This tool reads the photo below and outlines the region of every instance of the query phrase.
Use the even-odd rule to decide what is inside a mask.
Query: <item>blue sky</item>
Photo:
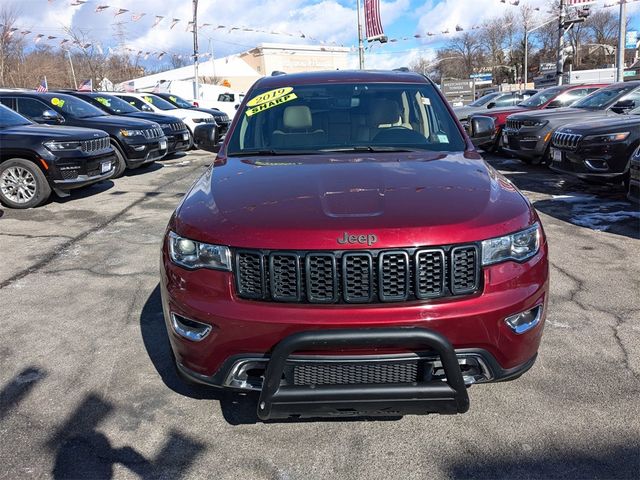
[[[58,37],[49,41],[46,37],[39,42],[57,45],[65,36],[63,27],[68,26],[81,29],[105,50],[117,46],[115,22],[123,22],[120,27],[126,36],[126,45],[137,51],[161,51],[187,55],[191,50],[192,35],[185,30],[191,14],[191,0],[88,0],[80,6],[70,6],[75,0],[2,0],[2,4],[13,6],[19,13],[18,28],[33,31],[24,38],[32,40],[37,33]],[[216,57],[240,52],[262,42],[290,43],[295,42],[315,43],[300,37],[301,33],[320,41],[351,46],[356,46],[355,0],[200,0],[199,24],[226,25],[223,30],[206,27],[200,30],[201,50],[208,50],[210,38]],[[453,32],[457,24],[467,29],[489,18],[510,10],[517,14],[518,7],[504,4],[497,0],[382,0],[382,21],[389,38],[411,37],[416,33],[424,34],[428,31],[439,33],[447,29]],[[408,64],[419,56],[432,57],[435,49],[443,44],[450,36],[440,34],[425,40],[400,41],[383,45],[375,43],[367,49],[367,67],[389,68]],[[640,1],[629,4],[632,29],[640,30]],[[521,0],[520,4],[542,7],[539,15],[541,20],[549,17],[544,11],[550,0]],[[291,33],[291,36],[228,29],[232,26]],[[156,14],[165,17],[156,28],[151,28]],[[172,29],[168,28],[173,17],[182,20]],[[132,21],[132,14],[146,13],[139,21]],[[101,13],[95,13],[97,5],[110,5]],[[130,11],[118,16],[113,15],[121,7]],[[616,0],[596,2],[595,8]],[[358,52],[354,51],[351,56],[355,65]],[[611,9],[617,12],[617,6]]]

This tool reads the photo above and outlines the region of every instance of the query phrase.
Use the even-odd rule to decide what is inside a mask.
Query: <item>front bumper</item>
[[[528,128],[523,128],[516,130],[505,127],[502,131],[503,150],[517,157],[527,159],[536,160],[542,158],[545,154],[551,137],[550,132],[543,130],[535,130]]]
[[[629,146],[625,143],[581,148],[574,150],[558,149],[552,146],[557,153],[552,152],[550,168],[555,171],[571,175],[581,179],[606,182],[621,182],[629,168],[629,157],[628,150]]]
[[[191,144],[190,139],[190,135],[189,131],[185,129],[186,130],[174,132],[173,130],[170,134],[165,132],[168,142],[168,154],[184,151],[188,150]]]
[[[152,140],[133,140],[133,139],[123,142],[126,160],[128,168],[134,168],[163,158],[167,154],[169,145],[166,137],[160,137]]]
[[[108,151],[107,153],[87,158],[71,158],[67,157],[58,159],[56,162],[48,162],[50,165],[48,173],[52,186],[59,190],[64,191],[83,187],[110,178],[115,171],[116,157],[113,151]]]
[[[164,250],[162,260],[161,291],[165,321],[176,360],[183,373],[203,383],[238,388],[251,388],[251,385],[230,384],[227,379],[236,361],[249,358],[266,360],[281,340],[295,333],[339,329],[376,329],[392,327],[407,327],[426,328],[439,333],[447,339],[461,358],[474,352],[481,352],[474,357],[483,359],[490,372],[489,381],[502,380],[527,367],[537,353],[542,333],[548,298],[548,277],[547,246],[545,242],[537,255],[524,263],[508,262],[483,268],[483,292],[465,297],[385,304],[349,305],[292,304],[246,300],[236,297],[232,273],[209,270],[187,271],[171,263]],[[172,323],[172,313],[211,327],[209,334],[197,342],[187,340],[176,332]],[[540,323],[524,334],[518,335],[504,322],[507,317],[543,305]],[[350,352],[342,350],[330,351],[329,355],[364,355],[375,361],[380,355],[424,355],[407,347],[388,349],[367,349]],[[301,352],[307,355],[319,352]]]

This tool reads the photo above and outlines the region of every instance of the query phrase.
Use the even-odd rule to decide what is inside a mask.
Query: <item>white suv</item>
[[[140,110],[179,118],[186,124],[190,131],[192,136],[197,125],[205,123],[215,123],[215,119],[211,114],[199,111],[179,108],[165,100],[151,93],[146,93],[112,92],[112,94],[121,98]]]

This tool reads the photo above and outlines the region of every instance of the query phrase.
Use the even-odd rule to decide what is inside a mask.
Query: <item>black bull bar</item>
[[[427,414],[431,413],[448,414],[465,413],[469,408],[469,399],[455,351],[449,341],[443,336],[434,331],[422,328],[399,328],[321,330],[296,333],[280,341],[274,349],[267,367],[258,406],[258,417],[262,420],[296,417],[369,416],[395,416],[407,414]],[[408,383],[386,384],[319,385],[280,385],[288,357],[294,352],[302,350],[337,349],[348,347],[385,347],[426,348],[439,355],[447,380],[434,380]]]

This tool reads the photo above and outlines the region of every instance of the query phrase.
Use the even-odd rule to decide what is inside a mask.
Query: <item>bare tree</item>
[[[483,46],[476,32],[465,32],[449,41],[445,50],[451,52],[454,56],[458,56],[462,64],[464,78],[468,78],[473,73],[483,64],[484,58],[484,51]]]

